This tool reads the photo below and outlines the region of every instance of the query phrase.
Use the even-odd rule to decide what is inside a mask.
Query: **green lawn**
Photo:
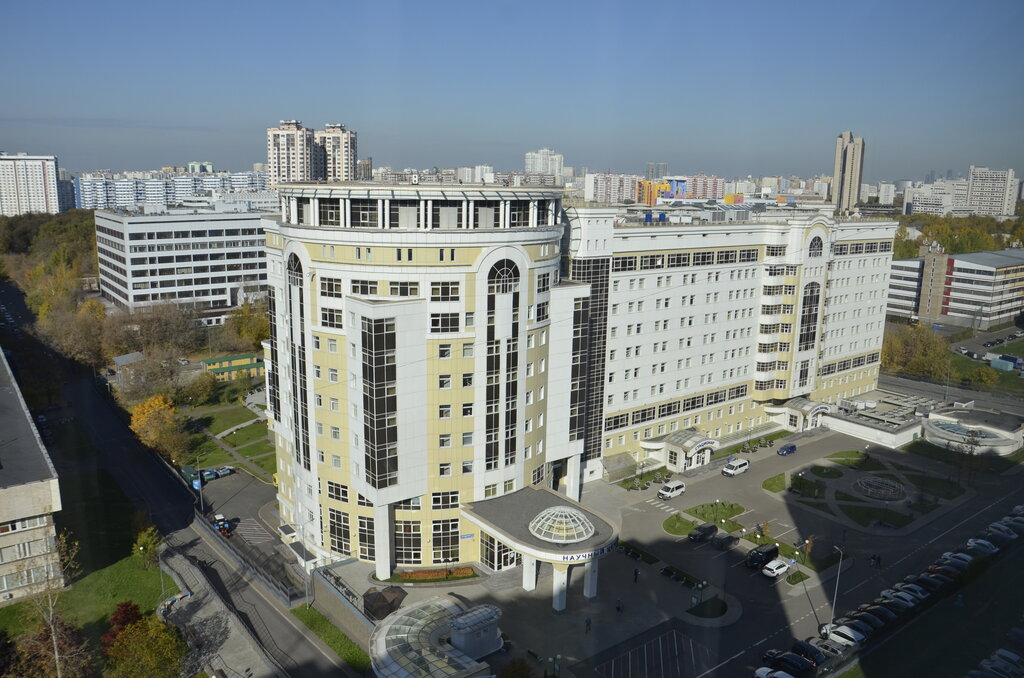
[[[922,493],[947,500],[956,498],[963,494],[965,490],[956,483],[946,479],[928,475],[907,473],[904,478],[914,484]]]
[[[791,489],[803,496],[811,498],[815,498],[824,497],[826,486],[824,482],[817,480],[813,480],[804,476],[798,475],[792,475],[790,485]]]
[[[697,527],[698,523],[688,519],[679,514],[675,514],[667,518],[663,523],[663,529],[670,534],[678,536],[684,536]]]
[[[831,506],[828,502],[805,499],[798,499],[797,503],[829,514],[834,516],[834,512]]]
[[[849,494],[841,491],[837,491],[835,495],[835,500],[842,501],[858,503],[866,503],[866,500],[862,497],[854,495]]]
[[[746,508],[741,505],[729,502],[711,502],[688,508],[685,512],[698,518],[707,523],[713,523],[729,532],[739,532],[744,526],[731,519],[744,512]]]
[[[248,460],[254,465],[270,474],[273,474],[277,472],[276,461],[276,453]]]
[[[198,423],[215,435],[240,424],[258,418],[253,412],[244,406],[239,405],[218,411],[208,411],[203,414],[192,414]]]
[[[999,348],[999,353],[1020,357],[1024,357],[1024,340],[1009,343]]]
[[[786,576],[786,582],[792,585],[795,585],[811,577],[802,571],[798,570]]]
[[[830,466],[820,466],[816,465],[811,467],[811,473],[819,477],[829,479],[841,478],[843,474],[842,471],[837,468]]]
[[[863,526],[868,526],[877,521],[885,522],[897,528],[901,528],[913,521],[912,516],[890,509],[868,505],[854,505],[844,504],[839,506],[840,510],[857,523]]]
[[[274,444],[269,440],[260,440],[236,449],[237,453],[247,458],[251,458],[261,456],[275,450]]]
[[[190,457],[190,464],[197,468],[209,468],[233,463],[235,459],[215,442],[204,434],[193,436],[193,448]]]
[[[1024,379],[1020,378],[1016,370],[1006,371],[997,371],[1000,379],[990,388],[983,389],[1016,395],[1024,395]],[[985,364],[959,355],[950,355],[955,372],[951,378],[951,384],[956,385]],[[996,353],[1001,354],[1007,353],[1006,346],[989,349]]]
[[[786,486],[786,473],[780,473],[780,474],[770,477],[763,482],[762,486],[765,490],[776,493],[783,491]]]
[[[222,440],[232,447],[238,448],[258,440],[266,439],[268,431],[266,421],[261,421],[247,426],[224,437]]]
[[[293,609],[292,613],[343,659],[347,664],[360,673],[364,672],[370,667],[370,660],[368,655],[361,647],[346,636],[317,610],[311,607],[301,606]]]
[[[855,470],[868,472],[881,470],[885,468],[884,464],[872,458],[865,452],[857,450],[848,450],[829,454],[826,458],[836,463],[841,464]]]

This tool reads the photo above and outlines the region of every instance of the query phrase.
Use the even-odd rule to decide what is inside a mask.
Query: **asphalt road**
[[[879,375],[879,386],[886,389],[934,398],[940,400],[974,401],[978,406],[1017,414],[1024,415],[1024,401],[1018,398],[987,392],[956,388],[924,381],[918,381],[885,375]]]
[[[194,497],[168,468],[149,451],[140,446],[106,395],[98,390],[89,371],[67,366],[72,376],[65,385],[66,403],[99,452],[101,466],[111,473],[123,491],[135,505],[148,508],[154,524],[183,554],[213,564],[207,571],[212,583],[237,611],[240,617],[292,678],[319,678],[332,675],[356,675],[314,637],[289,613],[221,561],[220,554],[191,528]],[[22,325],[31,317],[19,292],[6,283],[0,286],[0,299],[13,313],[17,322]],[[27,350],[46,350],[26,336],[23,343]],[[65,506],[63,510],[75,510],[74,506]]]

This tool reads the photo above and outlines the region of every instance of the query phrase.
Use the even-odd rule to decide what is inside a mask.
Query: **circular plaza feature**
[[[906,493],[905,487],[901,482],[888,478],[872,475],[867,475],[855,481],[855,486],[861,493],[870,498],[885,501],[892,501],[900,499],[904,497]]]
[[[575,543],[586,540],[594,534],[595,530],[594,526],[582,511],[566,505],[560,505],[543,509],[529,524],[529,530],[534,536],[545,541],[558,544],[566,544]]]

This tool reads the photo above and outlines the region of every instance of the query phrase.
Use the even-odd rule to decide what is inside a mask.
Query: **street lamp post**
[[[838,545],[833,545],[833,548],[840,553],[840,558],[836,578],[836,582],[833,600],[833,603],[830,620],[830,626],[834,623],[835,611],[837,603],[839,584],[841,573],[842,563],[844,556],[844,552]]]

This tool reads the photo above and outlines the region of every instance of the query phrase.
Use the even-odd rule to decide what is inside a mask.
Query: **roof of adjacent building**
[[[56,478],[57,474],[41,441],[6,358],[0,356],[0,489]]]
[[[250,360],[258,358],[259,361],[262,362],[262,355],[254,353],[249,353],[247,354],[240,354],[202,359],[200,362],[207,365],[216,363],[227,362],[231,362],[239,360]]]
[[[952,255],[957,262],[964,262],[994,268],[1014,267],[1024,265],[1024,249],[1005,249],[1000,251],[984,252]]]

